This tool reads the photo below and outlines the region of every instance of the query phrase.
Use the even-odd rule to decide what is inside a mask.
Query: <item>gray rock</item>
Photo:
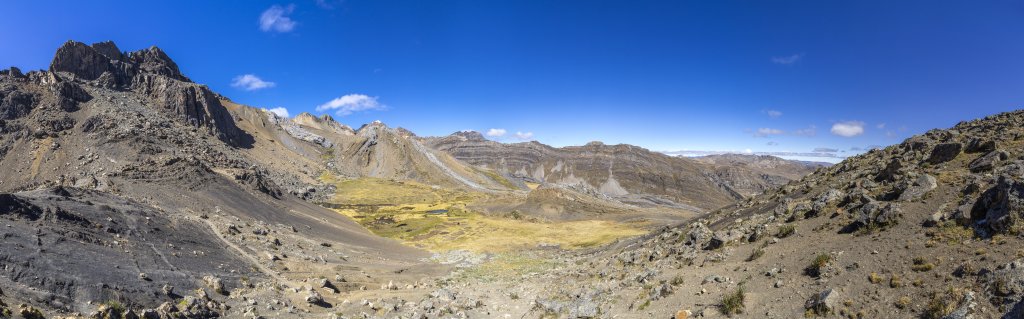
[[[922,174],[900,194],[899,199],[901,201],[910,201],[919,199],[929,192],[937,187],[937,181],[935,177],[927,174]]]
[[[809,309],[819,315],[826,315],[832,313],[837,310],[840,303],[840,298],[838,292],[830,288],[812,296],[810,299],[805,302],[805,309]]]
[[[977,220],[994,233],[1021,233],[1024,228],[1022,221],[1024,212],[1024,182],[1020,182],[1009,176],[1004,175],[999,177],[997,184],[983,193],[972,210],[972,219]]]
[[[963,144],[959,143],[943,143],[935,146],[932,150],[930,155],[927,160],[928,163],[934,164],[938,164],[943,163],[949,161],[953,159],[960,154],[963,148]]]
[[[981,172],[990,171],[995,168],[996,164],[1009,158],[1010,154],[1004,151],[1000,150],[995,150],[971,162],[968,166],[971,172],[979,173]]]

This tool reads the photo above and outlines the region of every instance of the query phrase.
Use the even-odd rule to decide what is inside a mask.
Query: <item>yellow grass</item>
[[[400,240],[410,245],[433,251],[466,250],[477,252],[504,252],[534,247],[542,243],[559,245],[563,248],[572,249],[591,247],[606,244],[620,238],[644,234],[643,225],[609,221],[588,220],[584,221],[546,222],[487,216],[470,211],[465,207],[470,203],[487,195],[437,188],[415,182],[365,178],[350,180],[339,180],[326,173],[320,180],[336,184],[337,192],[331,203],[354,206],[337,209],[338,212],[352,218],[375,234]],[[380,205],[384,206],[363,207],[357,205]]]

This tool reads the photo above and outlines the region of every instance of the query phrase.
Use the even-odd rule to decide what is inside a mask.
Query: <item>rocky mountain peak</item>
[[[166,53],[156,46],[151,46],[150,48],[133,52],[128,54],[129,60],[143,72],[161,75],[187,82],[191,82],[191,80],[184,76],[180,71],[177,65]]]
[[[469,130],[459,131],[450,135],[468,141],[483,141],[487,139],[483,136],[480,132]]]
[[[69,40],[58,49],[50,65],[50,72],[64,72],[72,74],[78,78],[89,81],[100,80],[110,85],[128,85],[136,74],[143,73],[164,76],[180,81],[191,82],[188,78],[181,74],[176,63],[160,49],[155,46],[142,50],[131,52],[126,55],[111,41],[101,42],[89,45],[77,41]]]
[[[50,71],[55,72],[67,72],[73,74],[78,77],[88,80],[94,80],[100,77],[104,72],[109,72],[112,68],[109,58],[94,48],[83,43],[75,41],[67,41],[58,49],[50,65]],[[101,45],[105,51],[109,51],[107,46]]]

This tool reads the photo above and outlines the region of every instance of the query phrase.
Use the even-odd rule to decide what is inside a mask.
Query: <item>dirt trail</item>
[[[216,237],[229,247],[233,249],[256,266],[259,271],[281,283],[288,283],[289,281],[283,277],[279,276],[276,272],[262,264],[258,258],[251,255],[240,247],[226,239],[213,223],[213,222],[208,219],[200,219],[213,231]]]

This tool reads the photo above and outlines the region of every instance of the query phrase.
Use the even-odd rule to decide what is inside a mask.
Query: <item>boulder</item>
[[[965,147],[964,152],[969,153],[990,152],[996,150],[997,146],[996,142],[993,140],[974,138],[969,141]]]
[[[963,148],[963,143],[942,143],[935,146],[932,150],[930,155],[927,160],[928,163],[933,164],[938,164],[943,163],[949,161],[953,159],[960,154]]]
[[[1006,175],[1001,175],[994,186],[982,193],[971,212],[971,218],[995,233],[1021,234],[1024,229],[1022,221],[1024,217],[1024,183]]]
[[[977,173],[989,171],[995,168],[996,164],[1009,158],[1010,154],[1001,150],[994,150],[981,157],[978,158],[971,162],[968,167],[971,172]]]
[[[899,196],[899,201],[911,201],[919,199],[929,192],[937,187],[937,181],[935,177],[927,174],[922,174],[915,179]]]
[[[695,223],[687,234],[687,240],[686,244],[694,247],[702,249],[706,249],[714,234],[709,228],[702,223]]]

